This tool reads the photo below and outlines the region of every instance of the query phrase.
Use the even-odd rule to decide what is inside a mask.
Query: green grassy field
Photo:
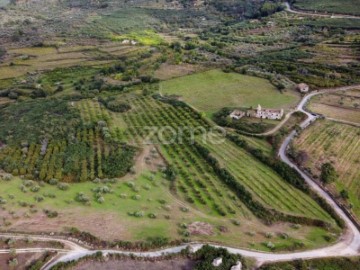
[[[360,192],[359,184],[360,176],[359,164],[360,158],[358,150],[360,145],[360,132],[359,128],[348,125],[327,121],[318,121],[315,125],[303,132],[299,138],[294,141],[294,146],[297,151],[304,151],[308,153],[309,158],[304,166],[310,169],[315,176],[319,177],[321,165],[326,162],[332,162],[338,174],[338,179],[333,187],[339,192],[344,189],[349,192],[349,202],[353,204],[353,210],[359,218],[360,216],[360,202],[359,198]]]
[[[295,104],[297,100],[296,94],[291,93],[281,94],[271,83],[264,79],[233,73],[225,73],[219,70],[213,70],[205,72],[182,77],[163,82],[161,84],[161,88],[162,94],[171,94],[181,96],[184,100],[197,109],[210,115],[224,107],[254,107],[260,104],[264,107],[275,108],[287,108]]]
[[[315,1],[311,0],[296,0],[294,4],[296,8],[307,10],[323,12],[336,13],[342,13],[347,14],[360,15],[360,8],[357,2],[358,1],[348,0],[319,0]]]

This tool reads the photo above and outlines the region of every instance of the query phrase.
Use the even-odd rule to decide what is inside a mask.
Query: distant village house
[[[310,89],[308,85],[304,83],[301,83],[297,85],[297,90],[302,93],[308,93]]]
[[[133,40],[130,40],[126,39],[122,41],[122,44],[125,45],[129,44],[133,45],[137,45],[137,42]]]

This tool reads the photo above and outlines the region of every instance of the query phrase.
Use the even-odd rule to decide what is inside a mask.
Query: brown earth
[[[212,235],[214,234],[214,230],[213,226],[207,223],[203,222],[193,222],[195,223],[191,223],[188,227],[188,232],[192,235]]]
[[[195,262],[189,260],[181,259],[176,259],[169,261],[163,261],[153,262],[145,261],[123,260],[116,261],[100,262],[88,261],[79,263],[78,265],[69,269],[76,270],[99,270],[97,269],[106,270],[114,270],[112,269],[121,270],[190,270],[194,268]]]

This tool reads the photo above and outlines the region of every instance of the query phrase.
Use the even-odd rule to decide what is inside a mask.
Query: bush
[[[47,217],[50,218],[56,218],[58,216],[58,212],[56,211],[49,210],[45,209],[46,210],[43,210]]]
[[[77,202],[86,203],[87,203],[91,200],[90,199],[87,195],[82,192],[78,192],[75,198],[75,199]]]
[[[58,182],[60,182],[56,179],[53,178],[49,180],[49,184],[52,185],[58,185]]]
[[[334,167],[331,163],[324,163],[321,168],[321,174],[320,179],[326,184],[332,183],[332,182],[336,181],[337,177],[337,175],[336,171]]]
[[[6,174],[2,176],[2,179],[5,181],[11,181],[13,178],[14,177],[10,174]]]
[[[105,201],[104,197],[100,196],[101,197],[97,198],[97,202],[101,204],[105,202]]]
[[[70,186],[68,185],[70,184],[64,183],[60,183],[57,185],[58,189],[59,189],[63,191],[64,191],[68,190]]]

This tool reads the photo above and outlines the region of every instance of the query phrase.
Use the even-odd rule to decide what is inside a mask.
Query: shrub
[[[87,203],[91,200],[90,199],[87,195],[82,192],[78,192],[75,198],[75,199],[77,202],[86,203]]]
[[[36,186],[38,185],[34,186],[33,186],[30,188],[31,192],[35,192],[34,193],[39,191],[40,190],[40,186]]]
[[[275,244],[274,244],[271,242],[267,242],[266,245],[266,247],[270,249],[274,249],[275,248]]]
[[[97,202],[101,204],[105,202],[105,201],[104,197],[100,196],[102,197],[97,198]]]
[[[12,268],[16,268],[18,265],[18,260],[15,258],[11,259],[10,259],[8,263],[9,267]]]
[[[0,198],[0,205],[3,205],[7,203],[6,199],[5,199],[1,197]]]
[[[49,210],[45,209],[46,210],[43,210],[47,217],[50,218],[56,218],[58,216],[58,212],[56,211]]]
[[[52,185],[58,185],[58,181],[59,182],[57,179],[53,178],[49,180],[49,184]]]
[[[5,181],[11,181],[13,178],[14,177],[10,174],[6,174],[2,176],[2,179]]]
[[[148,218],[155,219],[157,218],[157,215],[153,213],[150,213],[148,216],[150,217]]]
[[[35,196],[34,198],[36,202],[40,202],[44,200],[44,197],[42,196]]]
[[[333,165],[330,163],[324,163],[321,168],[321,174],[320,179],[326,184],[334,182],[337,178],[337,174],[335,169]]]
[[[65,191],[69,189],[69,184],[63,183],[59,183],[57,187],[58,187],[58,189]]]

